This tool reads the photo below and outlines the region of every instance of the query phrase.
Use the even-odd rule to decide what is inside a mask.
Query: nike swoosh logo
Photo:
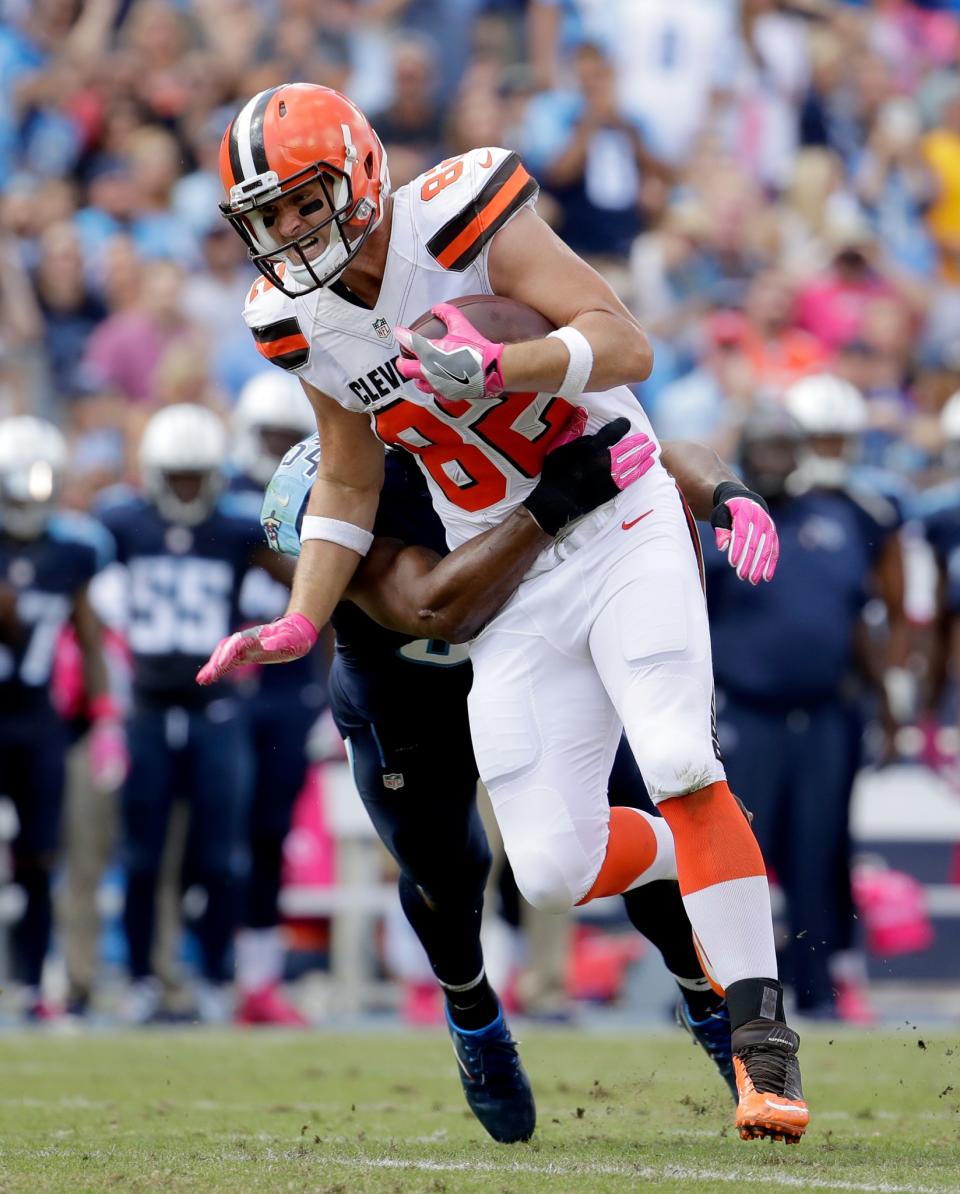
[[[634,519],[628,522],[624,520],[621,524],[623,530],[627,531],[636,525],[654,511],[652,507],[651,509]]]
[[[468,1069],[454,1048],[455,1057],[458,1065],[468,1080],[473,1081],[475,1080],[473,1075]]]
[[[491,167],[493,163],[492,154],[488,148],[486,155],[486,160],[479,161],[478,163],[481,168],[487,169]]]
[[[470,378],[465,372],[459,375],[452,372],[444,365],[437,363],[434,367],[436,371],[457,382],[463,385],[470,385]]]
[[[777,1103],[769,1099],[765,1099],[765,1104],[769,1107],[775,1110],[784,1111],[799,1114],[807,1114],[807,1108],[786,1104]]]

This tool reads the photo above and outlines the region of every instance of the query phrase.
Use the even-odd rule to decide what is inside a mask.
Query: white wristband
[[[356,552],[361,556],[366,556],[375,538],[372,533],[350,522],[319,516],[305,515],[302,520],[300,535],[301,544],[309,540],[324,540],[332,542]]]
[[[590,343],[580,331],[571,326],[564,326],[548,334],[548,338],[556,338],[562,341],[568,349],[569,359],[566,372],[562,382],[555,392],[557,396],[567,399],[577,399],[586,388],[593,367],[594,357]]]

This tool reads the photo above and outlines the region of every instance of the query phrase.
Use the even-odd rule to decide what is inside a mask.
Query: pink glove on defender
[[[775,525],[762,497],[736,482],[724,482],[716,487],[713,497],[714,509],[709,520],[715,529],[715,538],[718,549],[727,553],[729,564],[735,568],[739,579],[748,579],[752,585],[773,579],[779,556],[779,542]]]

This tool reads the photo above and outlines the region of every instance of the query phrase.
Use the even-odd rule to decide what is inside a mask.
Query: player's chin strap
[[[567,348],[569,355],[568,365],[562,382],[555,392],[557,396],[570,400],[579,398],[586,388],[593,368],[594,356],[590,341],[577,329],[568,325],[549,333],[547,338],[555,338],[561,340]]]
[[[300,535],[301,543],[311,540],[326,540],[356,552],[362,557],[367,555],[375,538],[371,532],[353,523],[321,516],[305,515],[302,520]]]

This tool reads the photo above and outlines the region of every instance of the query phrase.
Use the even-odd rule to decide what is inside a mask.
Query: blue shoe
[[[499,1143],[512,1143],[529,1140],[535,1130],[536,1116],[535,1105],[531,1087],[501,1009],[496,1019],[485,1028],[473,1031],[463,1030],[453,1024],[447,1011],[447,1023],[459,1069],[461,1082],[469,1106],[489,1134]]]
[[[725,1003],[702,1021],[693,1020],[685,1001],[681,998],[676,1007],[676,1018],[679,1024],[688,1031],[696,1043],[702,1047],[714,1063],[721,1076],[729,1088],[736,1102],[738,1095],[732,1060],[731,1031],[728,1009]]]

